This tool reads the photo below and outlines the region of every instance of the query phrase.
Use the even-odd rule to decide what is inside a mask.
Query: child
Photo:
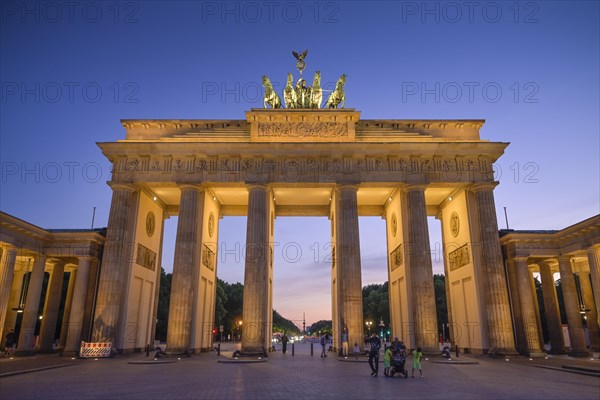
[[[384,355],[384,374],[387,378],[389,376],[389,372],[392,355],[392,350],[391,346],[386,348]]]
[[[353,351],[355,356],[355,359],[357,359],[360,352],[360,350],[357,342],[355,342]]]
[[[421,368],[421,364],[422,352],[420,347],[416,348],[418,349],[412,351],[413,358],[412,363],[412,370],[411,377],[414,378],[414,370],[418,368],[420,375],[420,377],[423,378],[422,370]]]

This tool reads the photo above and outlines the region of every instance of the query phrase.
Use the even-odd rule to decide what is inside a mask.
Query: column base
[[[491,349],[487,351],[487,355],[491,357],[500,357],[513,356],[517,356],[521,354],[514,349]]]
[[[18,350],[13,354],[16,356],[32,356],[37,354],[35,350]]]
[[[524,356],[525,355],[531,358],[543,358],[547,356],[547,354],[543,352],[524,352]]]
[[[554,355],[563,355],[567,354],[567,351],[563,349],[559,349],[553,350],[552,347],[548,353]]]
[[[573,357],[582,358],[587,357],[591,357],[591,353],[587,351],[569,351],[567,354],[568,356]]]

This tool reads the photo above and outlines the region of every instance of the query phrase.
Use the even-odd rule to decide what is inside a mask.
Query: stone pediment
[[[355,140],[356,136],[355,126],[359,119],[361,113],[352,109],[322,109],[318,110],[300,109],[253,109],[245,114],[251,127],[251,141],[256,142],[351,142]]]

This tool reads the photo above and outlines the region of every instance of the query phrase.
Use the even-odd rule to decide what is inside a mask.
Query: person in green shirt
[[[413,355],[412,364],[412,368],[411,377],[414,378],[414,370],[418,368],[420,375],[420,377],[423,378],[422,370],[421,365],[422,352],[420,347],[416,348],[418,349],[412,351],[412,357]]]
[[[384,374],[385,376],[389,376],[389,371],[391,362],[392,354],[392,347],[390,346],[389,348],[388,346],[384,354]]]

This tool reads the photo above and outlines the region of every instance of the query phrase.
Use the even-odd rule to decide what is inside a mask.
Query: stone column
[[[480,229],[481,249],[484,278],[484,286],[486,305],[489,341],[489,353],[496,354],[512,354],[516,353],[513,333],[511,316],[506,283],[499,240],[498,229],[493,192],[494,184],[477,184],[472,189],[476,197]]]
[[[336,232],[336,260],[338,271],[338,281],[337,285],[339,292],[338,296],[340,316],[340,330],[347,326],[349,343],[360,342],[364,336],[361,270],[360,249],[358,215],[357,194],[358,186],[349,184],[336,185],[335,204]],[[341,330],[338,335],[341,337]]]
[[[535,280],[533,273],[536,268],[535,264],[529,264],[529,280],[531,289],[533,305],[534,305],[534,314],[536,318],[538,335],[538,340],[540,347],[541,351],[545,353],[544,342],[543,330],[541,320],[540,308],[538,300],[537,291]]]
[[[593,291],[598,325],[600,325],[600,247],[597,246],[586,249],[588,260]]]
[[[405,188],[408,214],[408,235],[405,239],[406,243],[406,254],[408,267],[411,271],[412,279],[413,315],[414,320],[415,346],[420,347],[425,352],[433,354],[439,353],[435,295],[433,283],[433,279],[426,206],[424,193],[425,185],[410,185]]]
[[[3,248],[1,261],[0,262],[0,340],[5,341],[6,332],[4,332],[4,328],[6,317],[13,278],[17,252],[16,248],[13,246],[7,246]]]
[[[543,356],[542,348],[539,339],[538,325],[535,312],[536,303],[534,303],[533,297],[536,293],[532,293],[531,286],[531,278],[527,262],[527,257],[515,257],[515,265],[517,274],[518,286],[520,297],[520,304],[522,319],[524,327],[525,339],[525,345],[523,349],[524,354],[530,356]]]
[[[18,343],[17,352],[23,354],[33,353],[35,349],[33,341],[36,325],[38,318],[38,313],[40,297],[43,283],[45,266],[47,257],[44,253],[36,255],[30,278],[22,320]]]
[[[584,271],[578,273],[580,288],[583,302],[586,308],[590,310],[586,314],[586,320],[589,332],[591,346],[590,351],[600,351],[600,330],[597,320],[598,322],[597,312],[595,308],[594,299],[590,278],[590,272]]]
[[[260,353],[266,350],[264,347],[267,340],[266,333],[271,327],[267,327],[268,319],[268,313],[273,311],[268,310],[269,278],[268,264],[269,256],[269,215],[270,191],[267,185],[253,185],[248,187],[249,193],[247,226],[245,272],[244,279],[243,322],[242,352],[247,354]]]
[[[83,321],[87,291],[89,268],[92,257],[79,257],[77,272],[72,298],[69,320],[67,331],[67,338],[64,349],[64,352],[70,352],[74,353],[79,351],[82,331]]]
[[[130,227],[131,221],[135,216],[130,212],[134,205],[134,189],[131,185],[117,184],[112,185],[113,192],[107,230],[107,234],[103,252],[102,263],[99,280],[95,310],[93,338],[93,342],[111,342],[114,349],[120,345],[116,343],[117,335],[117,327],[119,321],[124,278],[123,273],[126,269],[126,265],[131,261],[132,253],[132,248]]]
[[[550,354],[564,354],[564,340],[562,330],[562,326],[560,318],[560,314],[553,274],[548,263],[546,262],[537,262],[540,268],[540,272],[545,313],[546,313],[546,321],[550,339],[551,347]]]
[[[558,257],[559,267],[562,285],[563,297],[567,316],[569,336],[571,344],[571,350],[568,355],[578,357],[585,357],[589,356],[586,346],[579,308],[579,304],[577,291],[571,265],[571,256],[562,256]]]
[[[70,316],[70,311],[72,306],[73,292],[76,280],[77,270],[73,269],[69,273],[69,277],[68,286],[63,315],[59,341],[59,350],[62,351],[65,346],[67,338]]]
[[[64,274],[65,261],[61,260],[57,260],[55,261],[48,288],[45,301],[41,328],[40,331],[40,339],[38,345],[38,350],[42,352],[52,352],[56,332],[58,313],[61,297]]]
[[[514,323],[516,347],[519,352],[527,351],[527,342],[525,334],[525,329],[526,325],[523,321],[521,310],[521,296],[519,292],[519,280],[517,272],[517,264],[514,255],[512,254],[507,256],[507,277],[509,285],[509,301],[511,302],[513,319]]]
[[[169,353],[183,353],[190,350],[194,289],[198,285],[193,281],[197,274],[193,271],[198,267],[200,246],[199,241],[201,225],[200,220],[202,213],[200,207],[202,192],[198,185],[180,185],[181,194],[174,259],[170,299],[167,339],[167,349]]]

